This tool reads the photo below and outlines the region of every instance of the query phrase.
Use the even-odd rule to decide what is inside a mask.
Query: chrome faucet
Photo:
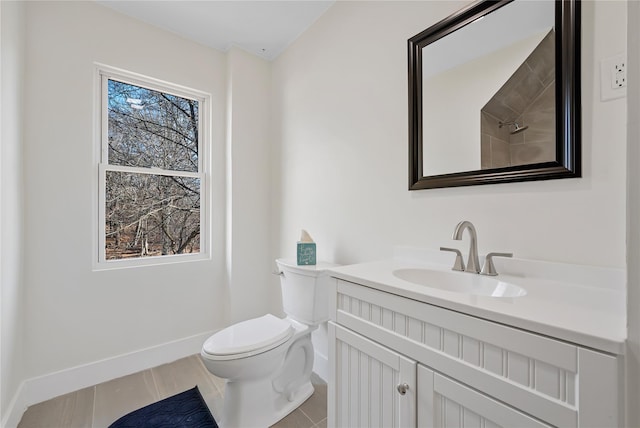
[[[455,229],[452,239],[457,240],[461,240],[463,232],[466,228],[469,232],[470,236],[470,245],[469,254],[466,265],[463,271],[468,272],[479,273],[480,271],[477,244],[477,237],[476,230],[472,223],[468,221],[463,221],[458,223]]]
[[[506,257],[510,258],[513,257],[513,253],[505,253],[491,252],[486,255],[484,264],[481,272],[480,273],[481,275],[492,276],[497,276],[498,274],[494,265],[493,260],[494,257]]]

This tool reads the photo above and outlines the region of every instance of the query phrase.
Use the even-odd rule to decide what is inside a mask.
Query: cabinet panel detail
[[[336,309],[344,311],[382,326],[390,330],[395,331],[392,325],[385,322],[380,323],[376,317],[369,318],[367,313],[363,313],[359,308],[350,306],[351,300],[368,302],[373,310],[376,305],[382,310],[392,312],[386,316],[393,320],[393,312],[416,319],[425,323],[452,330],[461,335],[471,337],[520,354],[529,356],[533,359],[551,364],[566,370],[575,372],[577,368],[577,350],[576,346],[483,319],[473,317],[435,306],[430,305],[391,294],[382,292],[341,280],[337,280],[338,304]]]
[[[416,383],[416,362],[403,356],[361,336],[330,322],[329,324],[330,352],[337,363],[331,376],[329,395],[330,404],[329,426],[340,427],[411,427],[416,425],[415,411]],[[404,395],[399,393],[398,388],[402,384],[409,386]]]
[[[463,385],[424,366],[418,364],[418,386],[421,394],[425,391],[429,391],[427,397],[431,402],[419,399],[418,404],[418,426],[423,427],[463,428],[474,427],[492,428],[497,427],[532,427],[541,428],[550,426],[542,422],[505,405]]]
[[[411,312],[405,309],[401,314],[384,307],[397,296],[385,295],[382,307],[375,297],[367,299],[366,291],[362,297],[353,295],[354,287],[347,283],[339,283],[338,314],[344,312],[419,343],[431,349],[445,353],[452,358],[461,360],[478,368],[509,380],[517,384],[569,405],[575,405],[575,387],[577,366],[573,365],[573,371],[549,362],[531,357],[518,351],[518,347],[533,335],[524,332],[516,331],[527,336],[508,344],[500,340],[501,334],[514,329],[491,323],[497,340],[488,337],[484,340],[464,334],[453,328],[472,323],[489,323],[460,314],[450,313],[458,317],[456,321],[446,325],[432,323],[412,316]],[[575,347],[544,338],[543,347],[549,343],[562,347],[564,352],[575,353]],[[384,313],[382,319],[370,316],[375,313]],[[426,314],[425,305],[421,304],[420,312]],[[371,310],[361,311],[363,303]],[[555,359],[551,355],[548,360]]]
[[[580,348],[579,353],[579,364],[581,368],[581,373],[589,373],[589,376],[582,376],[579,385],[580,403],[597,403],[597,405],[587,405],[581,406],[579,426],[600,427],[618,427],[623,426],[623,406],[624,398],[618,386],[623,383],[623,365],[621,360],[614,357],[590,350]]]

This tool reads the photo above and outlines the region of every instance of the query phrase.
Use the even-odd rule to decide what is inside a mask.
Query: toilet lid
[[[293,335],[293,326],[288,322],[269,314],[260,317],[248,320],[235,324],[216,333],[206,340],[203,346],[203,351],[214,357],[226,357],[235,356],[248,353],[252,355],[270,350],[285,342]]]

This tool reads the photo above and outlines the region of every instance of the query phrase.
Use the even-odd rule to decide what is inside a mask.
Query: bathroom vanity
[[[329,339],[328,426],[333,427],[548,427],[615,427],[623,425],[622,367],[626,326],[623,272],[614,269],[583,267],[511,259],[498,265],[499,276],[492,280],[498,289],[507,284],[525,291],[510,297],[494,297],[484,289],[475,288],[477,274],[451,271],[449,265],[391,260],[340,267],[331,270]],[[472,289],[452,292],[445,283],[470,282]]]

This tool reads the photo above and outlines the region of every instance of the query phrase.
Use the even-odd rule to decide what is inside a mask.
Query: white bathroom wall
[[[229,300],[225,272],[224,193],[225,163],[226,58],[224,54],[123,16],[93,2],[26,2],[27,16],[25,123],[25,170],[24,193],[26,318],[25,351],[26,379],[96,362],[210,332],[227,325]],[[97,208],[94,204],[97,183],[94,131],[94,61],[207,92],[212,95],[212,191],[212,260],[138,268],[92,271],[92,248],[95,244]]]
[[[640,264],[636,261],[640,260],[640,167],[640,123],[637,119],[640,115],[640,2],[630,1],[628,5],[628,73],[629,77],[627,90],[628,98],[628,155],[627,159],[628,173],[627,185],[628,189],[627,224],[627,239],[628,251],[627,255],[628,277],[627,309],[628,319],[628,344],[625,357],[626,369],[625,378],[627,383],[626,394],[626,401],[627,417],[625,426],[630,427],[640,426],[640,409],[637,404],[640,400]]]
[[[2,1],[0,5],[0,50],[2,54],[0,61],[0,190],[0,281],[0,424],[4,426],[10,403],[16,395],[24,374],[23,358],[24,312],[24,291],[22,273],[22,258],[23,244],[21,239],[23,226],[22,217],[22,110],[23,106],[22,97],[24,65],[24,3]]]
[[[626,4],[622,2],[583,2],[582,57],[583,178],[407,192],[407,39],[468,3],[441,1],[402,2],[366,1],[361,2],[337,2],[273,64],[274,119],[274,156],[280,163],[275,170],[282,172],[275,185],[281,189],[274,207],[274,230],[279,233],[280,253],[293,255],[299,228],[306,227],[316,239],[319,259],[341,263],[351,263],[390,257],[394,244],[433,248],[450,244],[465,249],[469,242],[453,243],[450,238],[456,223],[466,218],[477,227],[480,252],[507,251],[523,258],[616,267],[625,267],[625,248],[626,100],[599,101],[599,60],[626,50]]]
[[[230,276],[229,287],[231,295],[231,323],[263,315],[271,306],[272,301],[279,301],[279,287],[271,279],[271,273],[275,268],[274,259],[265,256],[271,252],[270,217],[271,166],[270,162],[269,135],[270,112],[269,107],[270,85],[270,63],[235,47],[227,53],[229,92],[228,104],[227,165],[228,173],[227,209],[228,259]]]

